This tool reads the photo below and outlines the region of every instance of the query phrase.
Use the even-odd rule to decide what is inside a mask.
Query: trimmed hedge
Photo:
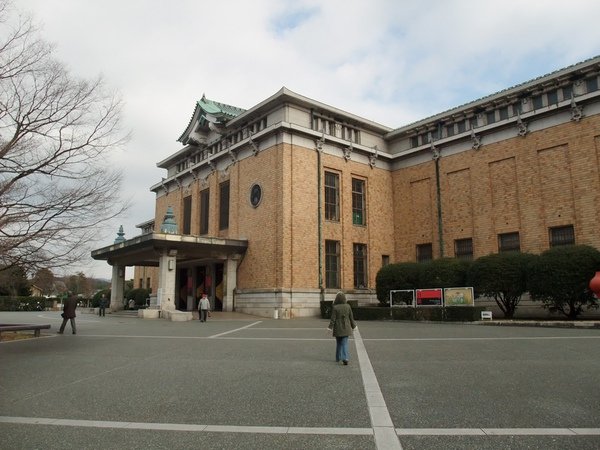
[[[24,297],[0,296],[0,311],[36,311],[38,301],[43,309],[52,307],[54,299],[47,299],[44,297]]]
[[[456,321],[463,322],[476,321],[480,320],[481,314],[487,308],[483,307],[450,306],[446,307],[394,307],[366,306],[360,307],[356,306],[356,301],[348,302],[352,307],[353,315],[356,320],[401,320],[424,321]],[[325,301],[321,303],[321,317],[328,320],[331,316],[332,301]]]

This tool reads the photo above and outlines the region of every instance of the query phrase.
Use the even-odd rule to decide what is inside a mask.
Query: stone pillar
[[[116,311],[124,309],[123,301],[124,297],[125,266],[113,265],[112,268],[111,289],[110,308],[111,311]]]
[[[236,288],[237,280],[237,272],[238,260],[228,257],[225,263],[224,278],[224,288],[223,311],[227,311],[229,312],[233,311],[234,304],[233,303],[234,289]]]
[[[159,270],[158,285],[157,300],[158,308],[162,310],[175,310],[176,292],[176,260],[177,250],[169,250],[162,253],[159,258]]]

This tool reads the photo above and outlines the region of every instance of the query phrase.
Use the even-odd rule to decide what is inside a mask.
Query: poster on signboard
[[[441,288],[436,288],[434,289],[416,289],[416,306],[443,306],[443,294]]]
[[[444,302],[445,306],[474,306],[474,302],[473,287],[462,287],[460,288],[444,288]]]

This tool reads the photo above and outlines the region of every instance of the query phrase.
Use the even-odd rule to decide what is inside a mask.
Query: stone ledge
[[[190,311],[178,311],[166,310],[162,310],[161,316],[166,319],[172,321],[189,321],[193,320],[193,313]]]
[[[137,312],[138,317],[145,319],[156,319],[161,317],[161,311],[158,309],[139,309]]]

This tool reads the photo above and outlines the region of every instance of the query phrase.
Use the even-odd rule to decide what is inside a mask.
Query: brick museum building
[[[91,252],[93,257],[113,265],[112,305],[120,304],[126,266],[134,266],[134,287],[152,288],[152,307],[173,313],[195,311],[200,294],[207,291],[215,309],[289,318],[318,315],[320,299],[331,300],[340,289],[361,303],[375,302],[375,277],[384,264],[408,261],[424,261],[441,257],[475,258],[492,253],[515,250],[537,254],[555,245],[588,244],[600,249],[600,57],[596,57],[402,127],[391,128],[314,100],[284,88],[247,110],[203,98],[197,101],[188,125],[182,123],[181,148],[156,164],[166,173],[149,188],[156,196],[155,217],[139,225],[141,235],[126,240],[120,232],[114,244]]]

